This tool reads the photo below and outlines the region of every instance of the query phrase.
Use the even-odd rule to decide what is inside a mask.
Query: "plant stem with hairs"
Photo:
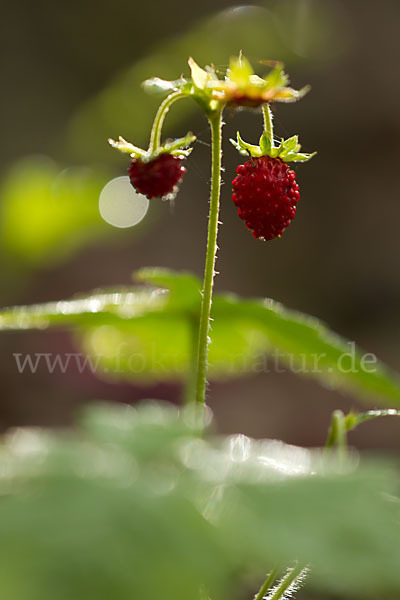
[[[206,256],[200,315],[196,370],[196,402],[205,405],[207,382],[209,340],[213,288],[217,247],[218,222],[219,216],[221,181],[222,137],[222,117],[223,107],[219,107],[216,111],[209,116],[212,139],[212,168],[211,191],[209,215]]]

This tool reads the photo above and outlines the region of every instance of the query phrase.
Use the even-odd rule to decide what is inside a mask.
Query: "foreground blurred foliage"
[[[106,292],[97,292],[90,296],[68,301],[7,309],[0,312],[0,330],[27,329],[54,327],[68,327],[91,359],[89,365],[98,375],[113,380],[143,381],[185,379],[189,378],[196,345],[196,325],[200,308],[201,284],[197,278],[187,273],[176,273],[162,269],[143,269],[136,274],[136,279],[150,285]],[[211,378],[224,379],[257,372],[268,372],[284,365],[300,375],[315,377],[327,385],[358,393],[362,397],[384,404],[400,404],[400,378],[382,364],[366,362],[363,354],[316,319],[287,309],[272,300],[250,300],[227,294],[216,294],[213,305],[213,320],[209,360]]]
[[[325,461],[322,454],[272,441],[253,441],[243,436],[216,438],[202,431],[203,421],[210,421],[210,414],[186,409],[179,414],[175,408],[148,403],[135,408],[98,406],[87,411],[78,433],[52,434],[34,430],[16,430],[3,439],[0,454],[0,576],[3,597],[9,600],[85,599],[124,600],[128,598],[182,600],[198,599],[202,588],[214,598],[228,598],[247,573],[259,577],[273,564],[292,562],[298,558],[312,564],[311,586],[334,593],[357,591],[367,597],[379,592],[400,592],[399,504],[393,495],[398,488],[397,476],[391,467],[383,464],[358,466],[354,456],[343,469],[335,460]]]

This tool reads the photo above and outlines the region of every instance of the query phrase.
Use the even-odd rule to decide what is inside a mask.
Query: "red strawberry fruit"
[[[298,185],[295,180],[295,174],[288,165],[279,158],[273,158],[269,156],[259,156],[251,159],[237,168],[237,176],[232,183],[234,190],[232,200],[238,208],[238,215],[252,232],[254,237],[266,240],[271,240],[280,236],[295,216],[297,203],[300,197]]]
[[[129,168],[129,174],[130,180],[134,188],[140,193],[146,195],[149,199],[156,198],[166,198],[174,196],[178,185],[186,171],[182,163],[182,159],[167,153],[163,153],[148,161],[144,161],[140,158],[133,158]]]

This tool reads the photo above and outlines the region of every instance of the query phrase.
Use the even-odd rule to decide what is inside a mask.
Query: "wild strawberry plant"
[[[99,406],[86,410],[75,433],[57,434],[27,429],[11,433],[4,439],[0,459],[0,582],[6,600],[87,599],[167,598],[175,600],[228,598],[265,577],[255,600],[277,600],[290,597],[308,578],[308,586],[339,596],[380,597],[400,593],[398,472],[392,462],[378,458],[361,460],[347,445],[347,433],[368,419],[400,415],[396,409],[371,410],[363,414],[334,412],[325,450],[311,451],[268,440],[258,441],[239,435],[224,438],[213,434],[207,400],[207,381],[212,378],[234,376],[253,367],[262,356],[275,351],[292,367],[301,365],[301,371],[383,405],[400,403],[400,379],[381,364],[366,370],[363,354],[357,349],[351,357],[351,368],[343,364],[349,345],[315,319],[288,310],[270,300],[244,300],[230,294],[213,294],[221,185],[223,112],[228,107],[260,111],[264,119],[259,145],[246,143],[239,133],[233,144],[246,159],[233,181],[233,203],[254,237],[268,241],[282,235],[295,216],[300,193],[292,163],[308,161],[313,155],[301,152],[297,136],[277,142],[273,132],[271,103],[298,101],[309,89],[293,90],[280,63],[271,63],[266,77],[257,76],[243,55],[233,59],[223,78],[211,67],[201,68],[190,58],[191,76],[170,82],[156,78],[145,83],[165,96],[155,117],[147,150],[120,138],[110,144],[129,156],[128,173],[133,187],[153,201],[176,198],[195,136],[163,141],[162,130],[166,114],[179,99],[197,102],[210,123],[212,142],[211,194],[204,279],[201,283],[194,275],[147,268],[134,275],[141,285],[43,305],[5,309],[0,314],[1,330],[69,327],[88,355],[100,353],[102,376],[131,379],[181,377],[185,382],[185,406],[180,410],[148,401],[137,408]],[[124,355],[117,354],[122,345],[127,349]]]

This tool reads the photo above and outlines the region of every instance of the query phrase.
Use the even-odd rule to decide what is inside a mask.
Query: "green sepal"
[[[205,69],[202,69],[191,56],[188,61],[191,72],[191,83],[188,88],[187,92],[200,106],[205,113],[209,115],[216,111],[222,103],[212,97],[213,88],[211,84],[214,82],[218,82],[218,78],[213,68],[207,65]]]
[[[294,102],[302,98],[310,91],[311,87],[310,85],[307,85],[300,89],[301,90],[296,90],[292,88],[288,87],[282,88],[271,101],[276,101],[289,103],[290,102]]]
[[[283,102],[293,102],[301,98],[310,90],[310,86],[306,86],[299,90],[288,87],[289,81],[289,76],[285,73],[283,63],[274,61],[267,61],[264,63],[272,68],[268,75],[263,78],[255,74],[250,64],[245,57],[240,54],[239,56],[231,59],[229,68],[226,75],[226,81],[235,84],[239,90],[247,91],[250,95],[258,88],[260,93],[270,91],[274,92],[272,96],[268,101],[272,102],[276,101]]]
[[[196,63],[191,56],[188,61],[189,66],[191,71],[192,81],[195,88],[205,91],[209,86],[210,81],[217,81],[218,78],[214,70],[209,67],[205,69],[203,69]]]
[[[237,141],[231,138],[230,141],[234,146],[241,154],[246,156],[250,155],[253,157],[259,157],[263,155],[262,149],[258,146],[247,143],[243,140],[237,131]]]
[[[248,60],[240,52],[240,56],[231,58],[225,77],[220,80],[213,66],[200,67],[190,56],[188,62],[191,73],[189,78],[180,77],[179,79],[170,81],[155,77],[146,80],[142,84],[145,90],[154,94],[166,94],[176,90],[190,97],[197,102],[206,115],[211,115],[228,103],[236,103],[235,94],[243,94],[248,101],[263,102],[293,102],[303,97],[309,90],[311,86],[306,86],[299,90],[288,87],[289,78],[285,71],[281,62],[271,61],[264,63],[271,67],[269,74],[264,78],[257,76]]]
[[[212,98],[212,89],[211,82],[217,82],[218,78],[213,68],[207,66],[204,70],[190,57],[188,62],[191,72],[191,79],[182,78],[172,81],[168,81],[155,77],[145,80],[142,85],[146,92],[154,94],[167,94],[175,91],[179,91],[195,100],[206,114],[212,113],[219,108],[220,102]]]
[[[265,87],[272,88],[285,88],[289,82],[289,76],[284,72],[282,63],[278,62],[272,70],[265,78],[263,83]]]
[[[244,141],[238,131],[237,136],[237,141],[232,139],[230,141],[239,152],[243,155],[255,157],[268,156],[275,158],[279,158],[285,162],[305,162],[311,159],[317,152],[310,154],[304,153],[300,153],[301,146],[298,142],[298,136],[293,136],[287,139],[282,139],[279,146],[273,146],[270,138],[267,132],[264,131],[259,140],[259,146],[250,144]]]
[[[254,72],[250,64],[246,58],[240,53],[239,57],[235,57],[231,58],[229,67],[226,74],[227,78],[232,82],[236,84],[239,88],[248,86],[249,78],[254,77]]]
[[[160,154],[166,153],[182,158],[186,158],[191,153],[193,149],[190,145],[197,139],[195,135],[191,132],[188,132],[185,137],[174,139],[176,140],[167,141],[155,152],[148,156],[150,160],[156,156]]]
[[[304,153],[290,153],[286,155],[285,156],[285,157],[281,159],[287,162],[307,162],[317,154],[317,152],[314,152],[310,154]]]
[[[301,146],[298,142],[298,136],[293,136],[285,140],[282,138],[280,145],[276,148],[272,148],[272,156],[281,158],[284,162],[305,162],[311,159],[316,153],[316,152],[310,154],[304,153],[300,153]]]
[[[149,162],[158,156],[158,155],[166,153],[181,158],[186,158],[190,154],[192,150],[189,146],[196,140],[196,136],[192,132],[188,132],[184,137],[173,140],[168,140],[154,152],[146,151],[133,145],[120,136],[118,141],[112,140],[111,137],[108,141],[112,147],[120,151],[120,152],[129,154],[133,158],[139,158],[145,162]]]
[[[296,135],[289,138],[286,140],[282,140],[282,145],[284,149],[288,152],[296,151],[300,150],[301,146],[298,142],[298,136]]]
[[[147,92],[151,94],[161,94],[170,93],[176,90],[180,90],[189,84],[182,76],[179,80],[171,81],[165,80],[157,77],[153,77],[144,81],[142,84],[143,89]]]
[[[259,142],[260,148],[262,152],[263,155],[269,155],[272,150],[272,143],[270,138],[266,132],[263,132],[263,133],[260,138]]]
[[[138,157],[143,158],[146,156],[146,151],[128,142],[123,138],[120,135],[117,142],[111,138],[108,139],[108,143],[114,148],[118,150],[123,153],[128,153],[131,157],[136,158]]]

